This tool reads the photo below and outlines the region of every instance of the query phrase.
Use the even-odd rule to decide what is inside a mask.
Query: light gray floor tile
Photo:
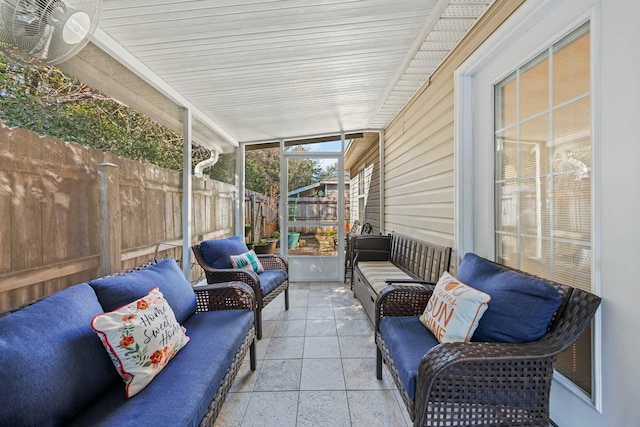
[[[290,289],[296,289],[296,290],[300,289],[304,289],[308,290],[310,287],[310,282],[290,282]]]
[[[265,358],[271,339],[270,337],[264,337],[260,340],[256,340],[256,356],[257,360],[260,360]]]
[[[302,366],[302,372],[300,390],[345,390],[345,382],[342,367],[341,359],[312,359],[304,358]]]
[[[270,338],[273,334],[274,329],[278,321],[276,320],[264,320],[263,318],[262,325],[262,335],[263,339],[266,338]]]
[[[376,347],[373,335],[357,335],[355,336],[338,336],[341,358],[376,358]]]
[[[254,392],[275,391],[294,391],[299,390],[300,386],[302,363],[302,359],[288,359],[284,360],[264,360],[260,370],[254,388]]]
[[[395,427],[407,425],[394,394],[394,390],[379,390],[375,391],[347,391],[348,400],[350,411],[352,427],[369,427],[373,426],[382,427]]]
[[[250,362],[248,354],[240,368],[232,386],[229,392],[251,392],[254,387],[261,367],[262,361],[258,360],[256,364],[256,370],[251,372],[250,367]]]
[[[284,295],[280,295],[263,310],[263,339],[257,342],[257,370],[251,373],[248,356],[244,361],[216,423],[215,427],[238,426],[376,426],[403,426],[410,425],[407,411],[385,366],[382,381],[375,378],[375,349],[373,331],[358,300],[354,298],[349,284],[296,282],[290,284],[290,310],[284,311]]]
[[[261,311],[262,319],[263,321],[276,320],[277,320],[283,310],[279,308],[272,307],[269,305]]]
[[[309,306],[307,315],[307,319],[334,319],[334,312],[332,306],[320,307],[315,307]]]
[[[265,355],[264,359],[291,359],[302,358],[305,339],[304,337],[272,337],[270,340],[269,346]]]
[[[391,389],[395,388],[393,383],[383,370],[383,379],[379,381],[376,377],[376,358],[367,358],[363,359],[342,359],[343,373],[344,373],[346,390],[372,390]]]
[[[335,320],[311,319],[306,321],[306,329],[305,336],[309,337],[320,336],[337,336],[336,325]]]
[[[301,391],[299,397],[298,408],[297,427],[350,427],[351,425],[347,397],[344,391],[335,392],[325,391]]]
[[[413,426],[413,422],[412,422],[401,395],[397,388],[393,391],[401,411],[408,426]]]
[[[366,313],[365,313],[361,306],[338,306],[334,305],[334,315],[337,320],[367,320]]]
[[[341,319],[337,320],[336,319],[337,333],[340,336],[347,336],[358,335],[360,336],[373,334],[373,330],[369,321],[362,319]]]
[[[251,397],[243,420],[242,427],[263,427],[267,426],[290,427],[296,427],[298,400],[298,392],[262,392],[258,393],[254,392]]]
[[[323,337],[304,337],[304,349],[303,358],[340,358],[340,350],[337,336],[327,336]]]
[[[273,337],[300,336],[305,336],[306,320],[289,320],[285,321],[276,321],[275,328],[273,332]]]
[[[251,397],[251,393],[235,393],[231,392],[227,396],[224,404],[214,424],[214,427],[241,427],[246,410]]]
[[[327,295],[321,296],[315,296],[309,297],[308,302],[308,307],[310,308],[323,307],[332,307],[333,301],[332,297],[328,293]]]
[[[289,310],[285,310],[280,313],[278,320],[306,320],[307,316],[307,307],[290,307]]]

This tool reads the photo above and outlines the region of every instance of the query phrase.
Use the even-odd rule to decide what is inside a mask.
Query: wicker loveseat
[[[288,264],[287,259],[278,254],[261,254],[257,256],[265,272],[258,273],[248,269],[233,268],[229,257],[243,254],[249,250],[241,236],[233,236],[225,239],[218,239],[206,240],[192,247],[196,260],[203,269],[208,283],[216,283],[234,281],[240,281],[248,284],[254,291],[257,305],[256,318],[257,338],[262,339],[262,309],[270,302],[283,292],[285,297],[285,309],[289,310],[289,297]]]
[[[251,369],[255,371],[255,334],[254,317],[255,301],[252,289],[240,282],[192,288],[173,259],[152,262],[124,273],[72,286],[25,307],[6,313],[0,317],[0,426],[143,426],[147,425],[184,426],[212,426],[248,351]],[[118,374],[101,340],[92,328],[92,320],[106,311],[120,310],[131,302],[142,301],[154,287],[159,288],[190,340],[141,391],[129,398],[125,395],[125,384]],[[149,310],[149,314],[140,312],[140,316],[156,316],[166,319],[164,312]],[[168,333],[159,328],[152,330],[165,339]],[[144,329],[145,337],[150,329]]]
[[[516,342],[506,334],[504,339],[514,342],[487,342],[484,334],[501,333],[500,329],[520,328],[517,317],[536,316],[539,301],[533,301],[529,306],[509,301],[510,295],[500,301],[497,295],[490,302],[470,342],[440,343],[428,329],[418,320],[433,293],[434,286],[401,284],[388,286],[381,291],[376,303],[375,339],[377,347],[377,378],[381,380],[383,361],[387,364],[415,426],[549,426],[549,396],[553,372],[557,355],[571,346],[587,328],[599,305],[600,298],[585,291],[542,279],[498,265],[472,254],[467,254],[458,271],[457,279],[473,287],[489,285],[496,293],[505,284],[512,293],[511,285],[525,285],[559,297],[559,304],[545,328],[544,319],[540,338],[530,342]],[[511,307],[513,319],[488,325],[480,332],[484,320],[493,322],[486,314],[497,308]],[[524,321],[530,324],[532,317]]]

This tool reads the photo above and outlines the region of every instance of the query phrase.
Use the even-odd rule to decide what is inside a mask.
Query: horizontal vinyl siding
[[[455,70],[500,26],[525,0],[497,0],[468,34],[433,74],[430,81],[408,104],[385,130],[385,230],[405,234],[440,245],[454,246],[454,82],[453,77]]]
[[[365,170],[365,178],[369,182],[369,186],[366,199],[365,210],[365,223],[370,223],[373,229],[372,233],[378,233],[380,230],[380,179],[379,156],[378,144],[377,143],[367,152],[363,166]]]

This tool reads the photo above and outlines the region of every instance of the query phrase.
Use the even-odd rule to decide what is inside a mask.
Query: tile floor
[[[408,415],[393,382],[385,370],[382,381],[377,380],[375,374],[375,347],[372,329],[360,304],[353,296],[348,284],[338,283],[291,283],[290,288],[290,310],[284,311],[284,295],[280,295],[263,310],[263,339],[257,342],[257,367],[255,372],[250,372],[248,359],[244,361],[242,368],[215,423],[215,427],[236,426],[240,427],[261,426],[288,427],[326,426],[403,427],[411,425]]]

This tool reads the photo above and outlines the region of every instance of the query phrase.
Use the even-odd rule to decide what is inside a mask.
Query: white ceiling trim
[[[98,27],[92,38],[93,43],[141,78],[153,87],[161,92],[178,105],[191,111],[192,115],[226,141],[235,147],[239,146],[238,141],[169,85],[129,52]],[[209,141],[198,141],[198,143],[206,147],[222,152],[222,148],[216,144]]]

